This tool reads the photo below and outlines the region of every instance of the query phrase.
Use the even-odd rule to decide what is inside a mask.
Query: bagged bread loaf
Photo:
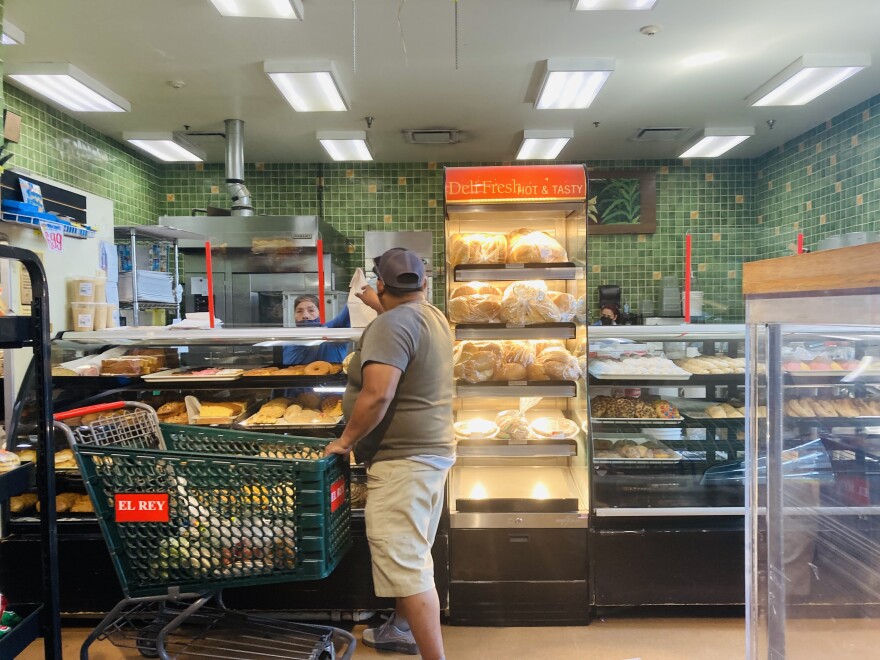
[[[577,308],[577,300],[570,294],[563,292],[551,292],[547,293],[559,311],[557,322],[569,322],[575,317]]]
[[[453,298],[448,301],[448,310],[450,320],[455,323],[490,323],[499,321],[502,300],[500,296],[475,294],[477,295],[464,295]]]
[[[524,414],[518,410],[506,410],[499,413],[496,417],[495,422],[498,426],[500,430],[497,437],[505,439],[522,440],[528,438],[530,434],[529,423]]]
[[[456,298],[461,296],[478,295],[489,295],[502,296],[502,291],[497,287],[488,283],[478,282],[474,281],[460,286],[454,289],[450,295],[450,299]]]
[[[546,284],[538,280],[516,282],[507,287],[501,301],[500,317],[503,322],[518,324],[528,324],[558,321],[560,314],[559,310],[548,294]]]
[[[519,234],[513,237],[508,247],[507,263],[557,263],[569,261],[566,252],[558,242],[546,233],[539,231],[534,231],[527,234]]]
[[[578,298],[575,312],[576,318],[579,323],[586,323],[588,319],[588,315],[587,302],[586,296],[585,295]]]
[[[565,349],[552,347],[545,350],[537,357],[536,363],[540,365],[544,370],[545,374],[552,380],[577,380],[583,375],[578,360]]]
[[[523,381],[527,380],[527,371],[526,367],[518,363],[503,363],[496,368],[493,379],[499,381]]]
[[[496,264],[505,263],[507,258],[507,237],[503,234],[488,234],[457,234],[452,237],[448,255],[450,264],[454,266],[466,264]]]
[[[522,341],[507,341],[503,347],[504,351],[502,357],[502,363],[516,363],[528,368],[535,360],[535,351],[534,347],[530,342]]]
[[[496,370],[500,363],[498,356],[494,353],[488,350],[473,352],[469,352],[458,350],[455,355],[454,370],[454,376],[471,383],[483,382],[493,379]]]

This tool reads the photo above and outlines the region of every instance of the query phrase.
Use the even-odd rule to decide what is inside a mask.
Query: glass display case
[[[456,339],[454,420],[459,456],[448,482],[449,536],[449,621],[469,625],[544,625],[583,624],[589,621],[588,554],[589,496],[585,438],[586,412],[585,353],[586,179],[582,166],[542,166],[530,167],[446,168],[446,310]]]
[[[793,658],[809,660],[830,657],[849,659],[876,657],[880,608],[880,347],[879,245],[874,244],[749,263],[744,273],[750,369],[747,434],[747,657],[754,660]],[[826,320],[846,318],[847,325],[829,325]]]
[[[734,605],[743,603],[744,466],[745,448],[745,327],[740,325],[677,325],[669,326],[590,326],[588,334],[589,429],[588,460],[591,468],[593,600],[597,608],[679,605]],[[663,571],[656,571],[656,558],[662,558]]]

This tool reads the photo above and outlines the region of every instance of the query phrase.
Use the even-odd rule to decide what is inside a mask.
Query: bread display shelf
[[[220,382],[233,381],[239,379],[243,371],[242,369],[219,369],[215,374],[191,374],[185,373],[189,368],[179,368],[175,369],[166,370],[155,373],[142,376],[142,379],[147,382],[180,382],[184,383],[195,382]]]
[[[692,375],[688,374],[605,374],[597,375],[590,371],[591,377],[597,380],[604,381],[687,381],[691,379]]]
[[[676,425],[685,420],[684,417],[680,416],[668,418],[618,418],[600,417],[592,416],[591,418],[594,423],[625,424],[638,424],[650,426],[655,426]]]
[[[572,381],[540,381],[536,382],[518,381],[488,381],[477,383],[470,383],[459,381],[456,384],[456,396],[463,397],[575,397],[577,392],[577,384]]]
[[[663,377],[634,375],[618,375],[614,378],[603,377],[599,378],[590,373],[589,383],[596,385],[608,385],[612,383],[624,381],[628,384],[636,387],[642,384],[649,386],[655,386],[667,383],[674,385],[679,385],[684,382],[689,386],[745,386],[745,379],[743,374],[695,375],[687,377]]]
[[[317,387],[339,387],[344,389],[347,379],[346,373],[334,374],[336,375],[316,376],[257,377],[239,378],[235,380],[218,380],[210,378],[195,380],[178,377],[160,381],[147,381],[140,377],[92,376],[54,376],[53,383],[58,387],[94,390],[126,389],[131,390],[154,390],[159,389],[166,391],[185,389],[189,391],[205,389],[212,389],[211,382],[222,384],[223,389],[246,389],[250,390],[283,388],[290,389],[307,389]],[[180,383],[180,388],[170,387],[175,383]]]
[[[35,464],[32,462],[26,462],[13,469],[0,474],[0,502],[4,501],[23,492],[33,487],[35,476]]]
[[[830,383],[836,385],[841,385],[861,383],[880,383],[880,371],[872,370],[863,372],[851,380],[845,380],[855,372],[845,371],[785,371],[786,378],[799,385],[810,384],[815,384],[820,385],[826,383]]]
[[[468,324],[458,324],[455,328],[455,340],[481,340],[485,341],[500,340],[562,340],[575,339],[577,326],[569,321],[564,323],[545,323],[525,325],[498,323]]]
[[[569,262],[547,264],[543,263],[523,264],[468,264],[455,266],[453,270],[453,281],[457,282],[480,281],[507,281],[530,280],[573,280],[577,278],[578,267],[573,263]]]

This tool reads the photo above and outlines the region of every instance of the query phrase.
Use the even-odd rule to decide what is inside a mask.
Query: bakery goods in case
[[[501,381],[525,381],[527,378],[527,371],[526,367],[518,363],[503,363],[496,368],[494,376],[494,380]]]
[[[311,376],[321,376],[330,374],[331,364],[325,361],[316,361],[306,365],[305,374]]]
[[[501,308],[501,297],[497,295],[477,294],[470,295],[460,295],[449,300],[447,304],[450,320],[455,323],[493,323],[499,320]]]
[[[678,359],[674,361],[676,365],[691,373],[704,375],[713,374],[745,374],[745,358],[734,358],[726,356],[696,356],[698,357]]]
[[[495,423],[499,428],[498,437],[502,439],[513,440],[524,440],[528,438],[530,434],[529,422],[524,414],[518,410],[506,410],[498,413],[495,419]]]
[[[569,352],[565,348],[552,347],[546,349],[540,353],[537,358],[537,362],[543,369],[546,375],[552,380],[576,380],[582,377],[582,373],[578,360]]]
[[[118,375],[135,376],[149,374],[159,371],[158,361],[155,356],[122,356],[102,360],[100,370],[101,375]]]
[[[568,439],[576,437],[578,430],[578,425],[573,421],[563,417],[541,417],[536,419],[531,423],[530,428],[533,434],[539,438],[558,439]]]
[[[451,266],[471,264],[502,264],[507,261],[508,247],[507,237],[503,234],[489,233],[477,233],[467,234],[462,233],[454,235],[451,239],[448,256]]]
[[[463,351],[459,352],[454,364],[453,372],[456,378],[459,378],[471,383],[475,383],[489,381],[493,379],[496,369],[499,365],[500,361],[494,353],[487,350],[472,353]]]
[[[525,229],[520,229],[508,235],[509,242],[507,259],[507,263],[559,263],[568,261],[567,254],[558,241],[543,231],[529,231]]]
[[[686,378],[692,375],[665,357],[654,356],[634,357],[619,359],[612,359],[602,358],[592,359],[589,363],[589,372],[597,378],[612,376],[640,376]]]
[[[491,284],[474,281],[457,287],[450,293],[450,299],[456,298],[461,296],[482,295],[488,295],[501,296],[502,292],[499,288]]]
[[[601,395],[592,398],[590,404],[590,413],[593,418],[657,419],[680,419],[680,414],[676,407],[665,400],[648,401],[626,397],[617,397]]]
[[[574,296],[564,292],[559,292],[549,291],[548,295],[558,310],[557,322],[570,322],[575,317],[577,308],[577,301]]]
[[[266,367],[261,367],[248,370],[241,373],[242,377],[249,377],[270,376],[279,371],[279,368],[274,366],[270,366]]]
[[[525,281],[515,282],[507,287],[501,301],[500,317],[502,321],[513,324],[521,325],[548,322],[558,322],[561,316],[560,311],[548,293],[546,283],[540,280]]]
[[[498,425],[491,421],[483,419],[475,419],[471,420],[456,422],[454,425],[454,430],[455,436],[459,439],[473,440],[474,439],[491,439],[497,436],[500,430]]]

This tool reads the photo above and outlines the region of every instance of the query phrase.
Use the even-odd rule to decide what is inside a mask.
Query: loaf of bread
[[[546,284],[539,280],[515,282],[507,287],[501,300],[500,318],[503,322],[522,325],[549,322],[558,322],[560,318],[560,311],[548,294]]]
[[[515,235],[509,243],[507,259],[507,263],[556,263],[568,261],[566,252],[558,242],[546,233],[539,231],[534,231],[529,233]]]
[[[453,266],[468,264],[504,264],[507,259],[507,237],[503,234],[479,233],[471,234],[456,234],[451,238],[448,255],[449,262]]]
[[[202,403],[199,412],[200,417],[234,417],[242,413],[245,407],[240,403]]]
[[[454,365],[454,377],[473,383],[488,381],[493,379],[496,369],[500,363],[498,358],[492,351],[480,351],[475,353],[463,352],[460,353]]]
[[[496,368],[494,375],[494,380],[503,381],[523,381],[527,379],[527,371],[526,367],[518,363],[503,363]]]
[[[525,367],[531,365],[536,359],[534,347],[530,342],[522,341],[506,341],[503,346],[502,363],[517,363]]]
[[[569,322],[575,318],[577,307],[577,299],[573,296],[564,292],[555,292],[551,291],[547,294],[558,309],[558,316],[555,322]]]
[[[155,357],[157,361],[158,369],[175,368],[179,367],[179,356],[176,349],[152,348],[133,348],[126,352],[126,356],[150,356]]]
[[[581,369],[578,360],[565,349],[553,347],[545,350],[537,357],[537,363],[541,366],[548,377],[552,380],[578,380],[582,375]]]
[[[498,321],[501,308],[501,298],[496,295],[488,295],[476,294],[474,295],[464,295],[453,298],[448,301],[448,310],[450,320],[455,323],[490,323]]]
[[[157,414],[160,418],[165,416],[178,414],[186,411],[185,404],[183,401],[172,401],[164,404],[157,409]]]
[[[455,288],[450,295],[450,299],[456,298],[460,296],[481,295],[488,295],[501,296],[502,292],[499,288],[493,285],[481,282],[474,281]]]

